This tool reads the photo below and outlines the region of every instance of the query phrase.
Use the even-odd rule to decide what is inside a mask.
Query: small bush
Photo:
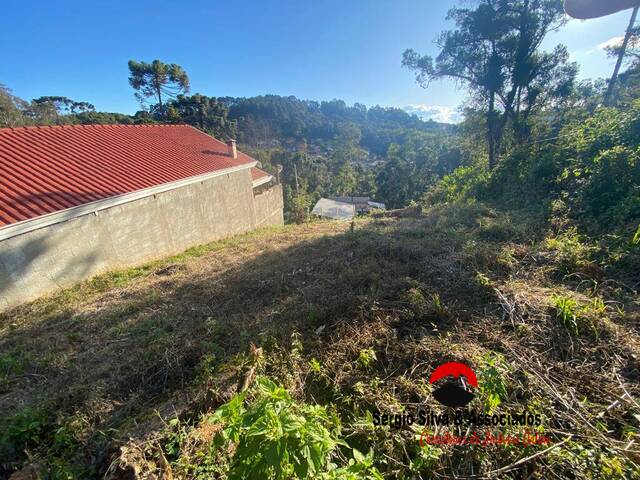
[[[47,416],[45,411],[31,408],[26,408],[11,416],[0,419],[0,456],[6,460],[15,459],[22,456],[24,450],[36,446],[42,442],[47,434],[47,429],[49,428]]]
[[[589,263],[595,248],[586,243],[575,227],[572,227],[554,237],[550,237],[545,240],[544,246],[548,249],[556,252],[558,262],[565,272],[569,273],[577,270]]]
[[[357,361],[358,365],[362,368],[366,368],[372,364],[377,358],[374,349],[364,349],[359,352],[359,355]]]
[[[481,197],[489,178],[489,174],[483,166],[476,165],[472,166],[459,167],[450,174],[442,178],[438,184],[426,193],[423,199],[423,204],[430,205],[440,203],[450,203],[477,197]]]
[[[319,478],[336,479],[365,478],[378,479],[382,478],[373,465],[372,459],[352,449],[353,457],[346,466],[340,468],[331,461],[338,446],[349,448],[340,438],[340,425],[338,419],[330,414],[325,407],[296,403],[286,390],[264,377],[259,377],[251,393],[241,393],[215,412],[208,422],[223,425],[223,429],[215,436],[214,447],[233,452],[228,473],[228,479],[262,479]]]
[[[491,413],[502,403],[507,400],[508,395],[507,390],[507,384],[505,379],[507,374],[507,368],[502,357],[499,354],[491,353],[484,356],[479,374],[479,387],[480,395],[484,402],[485,410]]]

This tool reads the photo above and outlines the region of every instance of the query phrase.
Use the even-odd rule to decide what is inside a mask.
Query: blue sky
[[[3,27],[0,32],[3,57],[0,63],[0,82],[11,88],[16,95],[28,99],[44,95],[60,95],[93,103],[98,110],[134,113],[139,107],[127,80],[127,60],[132,59],[150,61],[156,59],[182,65],[191,77],[192,91],[214,96],[250,96],[270,93],[319,100],[339,98],[351,103],[404,107],[412,104],[413,109],[442,120],[452,119],[466,94],[449,81],[437,82],[426,91],[416,85],[411,74],[400,66],[402,51],[411,47],[422,53],[438,53],[432,41],[446,26],[445,15],[454,0],[236,0],[230,1],[196,0],[169,1],[159,0],[58,0],[3,0]],[[609,76],[614,62],[606,58],[600,45],[624,33],[631,12],[622,12],[606,18],[584,22],[573,20],[559,32],[548,36],[545,49],[563,42],[581,66],[581,77],[588,78]]]

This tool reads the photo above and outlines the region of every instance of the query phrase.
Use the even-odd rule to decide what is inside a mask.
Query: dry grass
[[[381,218],[359,221],[351,233],[348,224],[322,222],[256,233],[204,247],[163,262],[95,279],[71,290],[3,314],[0,319],[0,407],[7,425],[15,429],[21,415],[41,422],[34,430],[15,434],[2,466],[8,472],[29,461],[77,476],[123,476],[123,464],[146,464],[145,475],[166,470],[162,442],[175,427],[166,423],[176,417],[185,426],[182,458],[170,459],[173,477],[188,477],[189,465],[210,436],[199,419],[233,395],[252,365],[284,385],[301,401],[334,405],[343,420],[347,437],[364,451],[374,447],[381,471],[389,478],[407,476],[421,452],[411,432],[374,429],[360,421],[371,408],[397,412],[416,406],[438,410],[426,379],[441,361],[462,360],[481,370],[495,361],[509,392],[499,408],[533,408],[545,413],[545,431],[557,442],[572,436],[562,447],[512,468],[515,478],[576,477],[628,475],[638,461],[637,418],[639,334],[637,292],[615,287],[623,278],[598,278],[597,289],[585,287],[589,269],[580,270],[581,280],[560,270],[566,266],[541,242],[544,230],[515,222],[483,207],[442,207],[415,218]],[[513,464],[531,453],[496,446],[486,451],[444,446],[429,462],[412,473],[419,478],[482,475]],[[554,294],[574,297],[597,330],[573,335],[558,321],[551,298]],[[264,348],[264,359],[253,365],[248,354],[251,343]],[[607,302],[604,312],[587,308],[595,295]],[[375,359],[362,362],[362,352],[373,352]],[[309,367],[312,360],[322,365],[319,372]]]

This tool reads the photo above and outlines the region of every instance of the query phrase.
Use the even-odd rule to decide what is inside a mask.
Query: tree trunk
[[[489,98],[489,107],[487,115],[488,148],[489,160],[489,169],[492,170],[494,169],[497,163],[496,152],[495,121],[495,92],[491,91]]]
[[[619,73],[634,26],[640,8],[640,4],[634,8],[624,39],[613,74],[610,81],[604,100],[604,106],[611,106],[612,104],[615,87]]]

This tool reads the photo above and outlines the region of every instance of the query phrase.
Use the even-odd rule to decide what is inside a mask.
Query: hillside
[[[341,100],[323,101],[304,100],[291,96],[264,95],[255,97],[245,98],[224,97],[215,99],[228,108],[228,119],[236,123],[238,140],[242,143],[252,147],[267,148],[286,147],[296,150],[309,145],[318,152],[326,152],[326,147],[341,143],[355,143],[375,156],[384,157],[391,143],[401,143],[405,135],[410,131],[449,134],[456,132],[456,125],[436,122],[432,120],[426,121],[399,108],[374,106],[370,107],[357,103],[351,106]]]
[[[555,234],[551,225],[478,205],[472,206],[441,206],[407,218],[366,218],[350,224],[319,222],[262,231],[190,250],[184,254],[135,269],[112,273],[0,315],[0,454],[3,478],[24,462],[54,478],[186,478],[224,478],[244,446],[222,447],[220,433],[226,423],[212,413],[246,385],[247,404],[264,405],[265,377],[286,388],[292,399],[282,392],[273,393],[282,406],[292,401],[302,417],[311,415],[363,455],[348,464],[352,449],[329,442],[332,461],[354,473],[321,478],[378,478],[371,463],[387,478],[462,476],[484,476],[496,471],[518,478],[631,478],[638,452],[632,421],[640,415],[638,377],[640,352],[637,253],[621,255],[599,249],[597,243],[568,234]],[[439,363],[453,359],[471,364],[479,377],[479,388],[470,408],[490,414],[525,412],[542,415],[536,431],[556,445],[490,446],[461,449],[452,445],[419,445],[422,428],[373,426],[374,411],[399,415],[420,408],[440,414],[448,411],[434,400],[428,378]],[[263,441],[250,452],[252,460],[274,460]],[[427,427],[430,433],[464,434],[466,427]],[[304,405],[329,406],[327,416]]]

